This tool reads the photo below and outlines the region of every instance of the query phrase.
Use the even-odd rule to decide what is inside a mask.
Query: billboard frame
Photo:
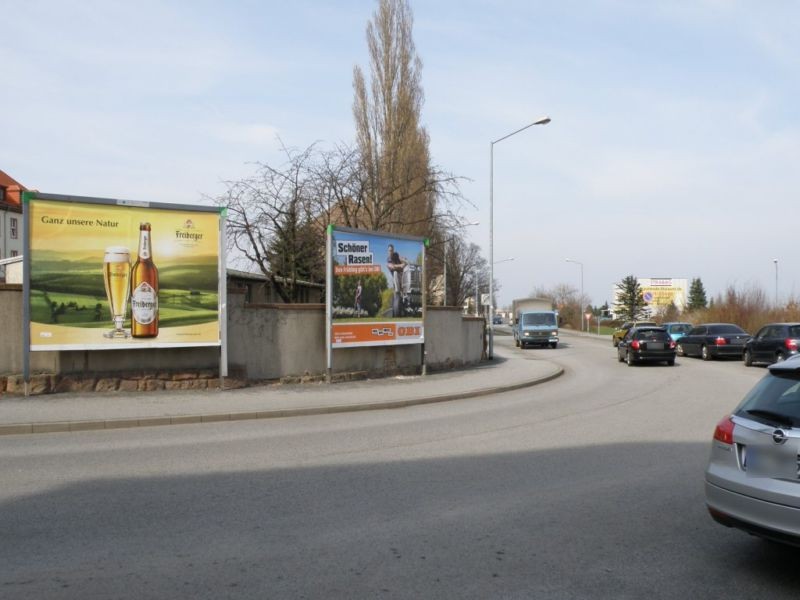
[[[115,347],[47,348],[40,351],[95,351],[116,350],[163,349],[197,347],[220,347],[220,360],[219,375],[222,389],[223,378],[228,375],[227,354],[227,297],[226,248],[225,239],[227,210],[223,207],[154,202],[135,200],[46,193],[35,191],[22,192],[23,224],[23,375],[25,385],[25,396],[29,394],[31,341],[30,280],[31,257],[30,214],[30,202],[37,200],[107,206],[113,206],[204,213],[215,213],[219,215],[218,282],[218,310],[219,342],[181,343],[166,343],[158,346],[146,345],[128,345]]]
[[[326,319],[326,382],[331,383],[332,379],[334,350],[347,350],[352,348],[382,346],[417,345],[421,346],[421,360],[422,374],[426,375],[424,329],[424,325],[427,312],[427,294],[426,277],[427,269],[426,253],[429,242],[427,237],[340,226],[329,224],[326,229],[326,300],[325,305]],[[334,348],[333,341],[333,246],[334,232],[340,232],[360,235],[362,234],[392,240],[406,240],[420,243],[421,249],[421,265],[422,269],[421,280],[421,319],[423,326],[423,336],[421,342],[360,343],[356,346],[351,346]]]

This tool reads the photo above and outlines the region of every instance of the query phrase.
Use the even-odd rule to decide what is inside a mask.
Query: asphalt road
[[[800,587],[799,553],[719,526],[708,517],[703,504],[703,471],[714,426],[765,371],[738,363],[679,359],[677,366],[628,367],[618,362],[609,342],[566,335],[558,350],[518,350],[527,357],[553,359],[566,369],[566,375],[545,385],[500,395],[406,409],[287,419],[48,435],[10,436],[0,439],[0,591],[1,598],[715,598],[797,598]]]

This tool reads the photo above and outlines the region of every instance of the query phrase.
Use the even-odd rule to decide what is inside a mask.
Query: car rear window
[[[791,422],[792,426],[800,426],[800,376],[796,373],[785,373],[775,374],[771,373],[760,380],[756,385],[746,396],[734,413],[738,416],[774,424],[774,420],[748,411],[766,411],[784,416]]]
[[[669,337],[666,331],[658,329],[659,330],[643,330],[636,332],[635,339],[642,341],[667,341]]]
[[[688,333],[691,329],[691,325],[687,324],[679,324],[675,325],[671,325],[668,330],[673,333]]]
[[[709,326],[707,331],[711,334],[737,334],[746,333],[741,328],[735,325],[729,324],[722,325]]]
[[[789,337],[794,338],[800,338],[800,326],[790,326],[789,329]]]

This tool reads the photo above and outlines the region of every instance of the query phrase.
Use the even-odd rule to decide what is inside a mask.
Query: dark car
[[[773,323],[764,326],[748,341],[744,349],[743,358],[745,366],[750,366],[756,363],[770,364],[783,361],[790,356],[798,353],[798,346],[800,342],[800,323]]]
[[[501,316],[499,315],[495,315],[493,318],[493,324],[496,325],[503,324],[503,320]]]
[[[680,338],[677,344],[677,354],[683,356],[698,356],[705,360],[710,360],[723,357],[731,357],[740,358],[743,354],[746,342],[750,339],[750,335],[737,325],[728,323],[710,323],[697,325],[687,334]]]
[[[662,327],[647,327],[643,326],[630,329],[620,342],[617,348],[618,352],[618,361],[627,363],[629,367],[637,363],[644,362],[665,362],[671,366],[675,364],[676,350],[676,343],[671,338],[667,330]]]

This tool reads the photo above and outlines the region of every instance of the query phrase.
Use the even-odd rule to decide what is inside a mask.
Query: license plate
[[[649,342],[646,344],[646,348],[652,350],[663,350],[665,346],[666,345],[662,342]]]
[[[751,445],[742,448],[742,463],[748,476],[753,477],[788,479],[798,479],[798,473],[797,456],[792,453],[781,452],[772,447],[766,446],[755,446]]]

